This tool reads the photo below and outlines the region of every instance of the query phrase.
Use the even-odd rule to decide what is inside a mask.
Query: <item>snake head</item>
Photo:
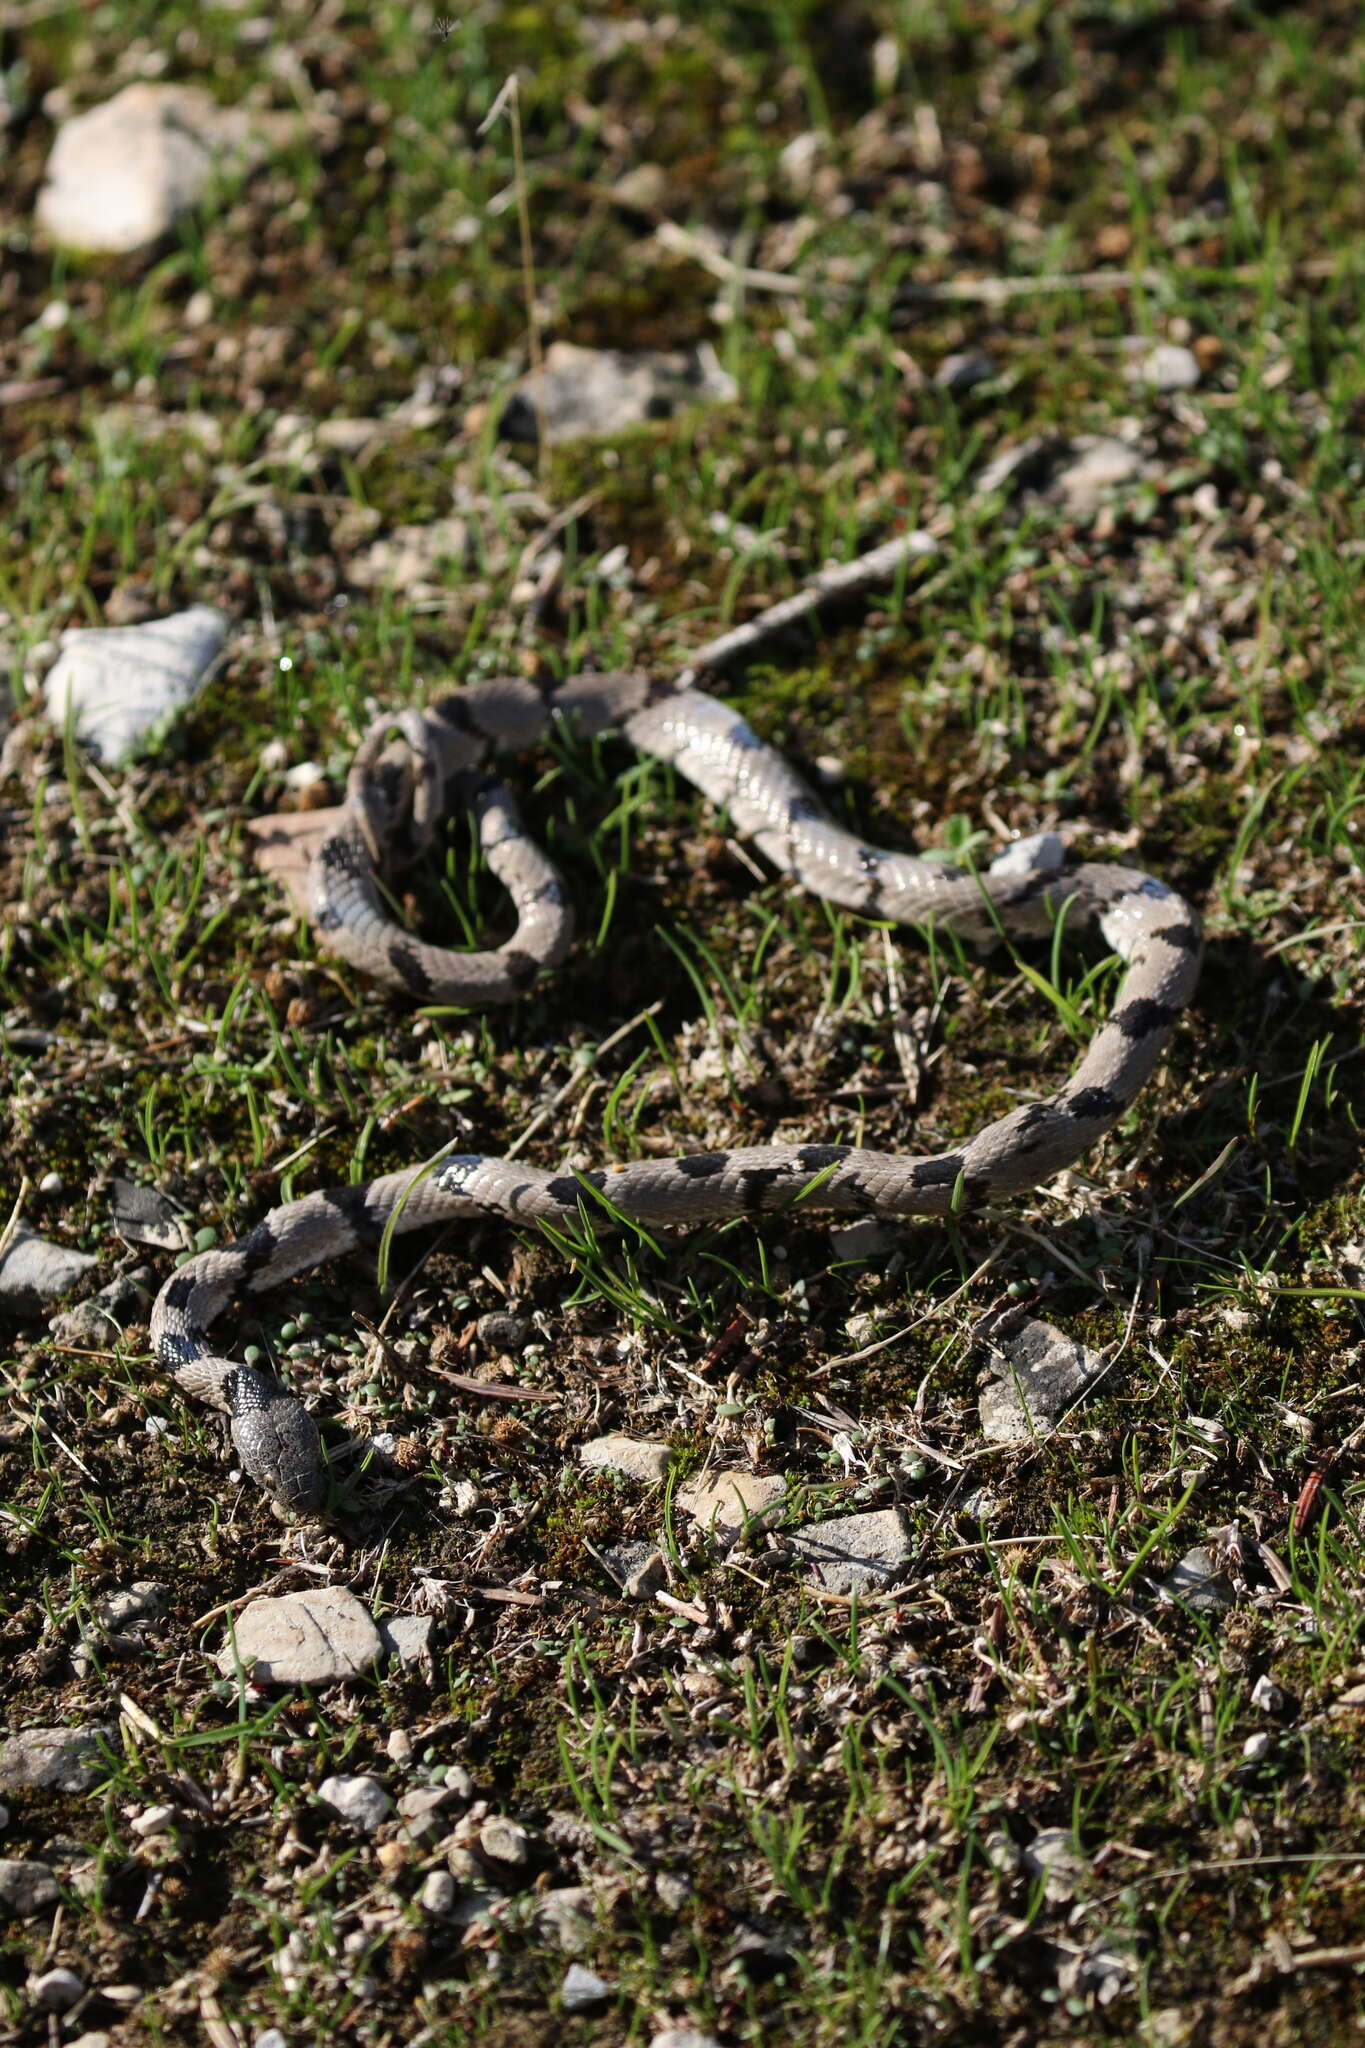
[[[319,1508],[326,1493],[325,1472],[320,1435],[310,1412],[293,1396],[278,1388],[271,1399],[232,1414],[231,1434],[245,1472],[281,1504],[298,1512]]]

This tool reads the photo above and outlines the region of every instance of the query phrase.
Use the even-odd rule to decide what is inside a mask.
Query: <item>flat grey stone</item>
[[[524,379],[501,414],[500,433],[514,441],[562,441],[584,436],[612,434],[642,422],[669,418],[692,406],[734,401],[739,392],[733,378],[723,369],[709,343],[683,351],[622,351],[587,348],[560,340],[547,349],[541,368]]]
[[[567,2013],[585,2013],[594,2010],[611,1996],[611,1986],[593,1971],[576,1962],[569,1965],[561,1985],[561,2000]]]
[[[359,1832],[368,1834],[377,1829],[393,1810],[392,1798],[378,1780],[366,1775],[329,1776],[318,1786],[317,1795],[321,1803]]]
[[[365,1673],[382,1655],[382,1639],[367,1609],[354,1594],[344,1587],[323,1587],[254,1601],[237,1617],[235,1625],[236,1657],[231,1633],[219,1654],[218,1665],[225,1675],[234,1675],[238,1658],[249,1679],[262,1684],[323,1684],[347,1679]]]
[[[980,349],[952,354],[942,360],[934,376],[934,384],[954,395],[963,395],[979,384],[988,381],[996,375],[997,365],[990,355]]]
[[[609,1470],[645,1482],[660,1482],[666,1475],[673,1455],[669,1446],[661,1442],[635,1440],[622,1435],[611,1434],[592,1440],[580,1447],[579,1461],[585,1470]]]
[[[49,1330],[60,1346],[95,1349],[106,1348],[128,1323],[145,1318],[151,1301],[150,1290],[139,1284],[138,1275],[146,1275],[148,1269],[139,1267],[135,1273],[119,1275],[89,1299],[59,1314],[50,1321]]]
[[[0,1859],[0,1909],[18,1917],[27,1917],[47,1910],[58,1903],[60,1892],[56,1877],[48,1865],[42,1862],[17,1859]]]
[[[137,1581],[127,1588],[113,1590],[98,1597],[94,1604],[95,1615],[102,1628],[122,1631],[135,1624],[154,1619],[161,1614],[169,1597],[169,1587],[163,1583],[152,1581]]]
[[[1064,1413],[1105,1370],[1104,1359],[1044,1321],[1031,1318],[1016,1329],[984,1334],[1001,1377],[984,1388],[979,1401],[982,1432],[987,1440],[999,1443],[1023,1442],[1050,1434]]]
[[[862,1218],[852,1223],[830,1227],[829,1234],[831,1248],[837,1258],[849,1260],[881,1260],[904,1248],[906,1240],[904,1230],[896,1225],[876,1218]]]
[[[127,627],[69,629],[61,635],[61,651],[43,686],[48,718],[61,729],[70,715],[76,738],[107,764],[119,765],[199,694],[226,642],[226,619],[213,607],[197,605],[161,620]]]
[[[476,1323],[475,1334],[480,1345],[494,1352],[518,1352],[526,1346],[532,1328],[527,1318],[502,1311],[495,1311],[480,1316]]]
[[[77,1793],[86,1791],[103,1777],[105,1768],[98,1746],[101,1738],[110,1743],[117,1733],[111,1723],[95,1723],[82,1727],[33,1727],[12,1733],[0,1745],[0,1787],[8,1791],[37,1790]]]
[[[137,82],[97,107],[63,121],[52,147],[36,209],[37,223],[52,242],[83,251],[125,253],[153,244],[178,217],[204,197],[218,167],[247,165],[264,151],[267,129],[278,129],[279,123],[219,105],[203,90],[193,86]]]
[[[787,1537],[799,1557],[813,1566],[815,1579],[827,1590],[845,1594],[875,1590],[890,1584],[912,1553],[909,1527],[900,1509],[880,1510],[801,1527]]]
[[[593,1553],[627,1598],[648,1600],[668,1579],[663,1557],[657,1545],[647,1541],[633,1541],[596,1549]]]
[[[1217,1614],[1229,1609],[1236,1604],[1236,1590],[1231,1580],[1222,1570],[1214,1551],[1206,1545],[1196,1545],[1184,1555],[1161,1584],[1160,1592],[1168,1600],[1202,1614]]]
[[[532,1923],[541,1938],[554,1944],[562,1953],[573,1955],[581,1951],[593,1938],[596,1920],[594,1896],[587,1887],[567,1886],[548,1890],[533,1900]]]
[[[0,1304],[22,1307],[62,1299],[97,1262],[95,1256],[44,1239],[20,1223],[0,1261]]]
[[[126,1243],[147,1245],[162,1250],[178,1252],[189,1248],[192,1238],[186,1223],[171,1200],[155,1188],[116,1176],[110,1183],[110,1214],[115,1229]]]
[[[1059,1903],[1070,1900],[1090,1876],[1090,1864],[1076,1847],[1071,1832],[1065,1828],[1042,1829],[1023,1850],[1022,1861],[1026,1872],[1044,1878],[1046,1896],[1049,1901]]]
[[[435,1626],[434,1617],[429,1615],[391,1615],[381,1620],[378,1625],[385,1653],[394,1658],[401,1668],[428,1667],[432,1655],[431,1642]]]
[[[704,1527],[738,1531],[747,1519],[752,1523],[772,1523],[778,1520],[789,1495],[790,1483],[784,1475],[759,1475],[741,1468],[715,1471],[695,1483],[678,1489],[677,1505]]]
[[[401,1795],[398,1801],[398,1812],[405,1824],[405,1832],[415,1840],[436,1833],[442,1828],[442,1815],[447,1808],[459,1802],[459,1795],[453,1787],[444,1784],[421,1786]]]
[[[1003,451],[981,473],[976,486],[981,495],[1005,488],[1011,496],[1038,497],[1055,504],[1076,519],[1093,518],[1113,490],[1155,474],[1153,465],[1132,445],[1111,436],[1082,434],[1074,436],[1034,436]]]

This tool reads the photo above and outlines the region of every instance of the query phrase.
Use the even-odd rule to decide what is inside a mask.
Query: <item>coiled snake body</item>
[[[732,819],[774,866],[824,898],[881,920],[951,928],[971,938],[1047,935],[1064,914],[1069,929],[1093,923],[1127,965],[1112,1012],[1062,1089],[1015,1109],[953,1152],[914,1158],[827,1144],[763,1146],[614,1165],[580,1177],[481,1155],[450,1156],[357,1186],[320,1191],[274,1209],[240,1242],[193,1257],[165,1283],[152,1312],[156,1358],[187,1392],[227,1412],[243,1469],[281,1502],[299,1509],[320,1504],[326,1475],[316,1424],[301,1402],[265,1372],[212,1354],[207,1329],[234,1296],[262,1292],[337,1256],[376,1244],[389,1224],[401,1231],[494,1214],[519,1222],[576,1218],[586,1179],[622,1213],[647,1225],[685,1225],[782,1209],[802,1195],[805,1209],[894,1218],[946,1216],[1030,1188],[1072,1162],[1110,1128],[1150,1075],[1199,974],[1200,925],[1191,905],[1158,881],[1122,865],[1066,865],[1054,835],[1014,848],[982,872],[869,847],[833,821],[787,763],[724,704],[695,687],[662,688],[639,673],[580,674],[545,692],[516,677],[472,686],[427,709],[380,721],[364,739],[352,770],[344,825],[320,847],[311,876],[316,927],[330,947],[370,974],[420,1000],[482,1005],[514,999],[568,951],[572,918],[557,872],[522,831],[511,797],[485,766],[492,752],[531,746],[561,717],[590,732],[618,726],[639,749],[671,763]],[[499,950],[460,955],[415,941],[392,922],[376,883],[378,864],[415,854],[449,806],[472,805],[487,861],[514,901],[518,930]]]

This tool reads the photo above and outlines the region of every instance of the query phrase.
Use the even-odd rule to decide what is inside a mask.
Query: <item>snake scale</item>
[[[676,767],[782,872],[836,905],[895,924],[950,928],[970,939],[1047,936],[1063,916],[1069,932],[1093,924],[1126,965],[1112,1011],[1067,1082],[1052,1096],[1020,1105],[953,1151],[916,1158],[829,1144],[769,1145],[612,1165],[581,1176],[477,1154],[451,1155],[359,1185],[316,1192],[274,1209],[241,1241],[191,1257],[161,1288],[152,1317],[155,1358],[187,1393],[227,1413],[242,1469],[285,1506],[310,1510],[324,1500],[326,1470],[317,1427],[306,1407],[268,1372],[213,1354],[207,1331],[232,1298],[263,1292],[342,1254],[374,1247],[385,1233],[495,1215],[519,1223],[576,1218],[587,1181],[624,1215],[650,1226],[683,1226],[780,1210],[802,1197],[804,1209],[889,1218],[944,1217],[1032,1187],[1075,1160],[1111,1127],[1148,1078],[1199,976],[1200,924],[1190,904],[1157,880],[1120,864],[1066,865],[1062,842],[1051,833],[1016,845],[984,870],[870,847],[834,821],[786,761],[721,701],[694,685],[699,663],[670,686],[637,672],[580,673],[543,689],[518,676],[488,681],[376,722],[359,746],[342,822],[317,850],[310,881],[315,926],[328,947],[382,982],[418,1000],[481,1006],[515,999],[569,950],[573,913],[556,869],[524,832],[509,792],[488,768],[493,753],[528,749],[563,719],[585,734],[618,728],[636,748]],[[510,894],[518,918],[514,935],[496,951],[455,953],[417,941],[393,922],[378,877],[417,855],[448,811],[471,806],[488,866]],[[872,583],[905,552],[885,549],[868,576]]]

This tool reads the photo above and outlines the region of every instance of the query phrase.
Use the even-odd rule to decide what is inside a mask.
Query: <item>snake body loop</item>
[[[329,947],[369,975],[421,1001],[479,1006],[514,1000],[570,949],[572,910],[554,865],[524,834],[511,796],[487,768],[493,753],[531,747],[561,718],[590,733],[618,727],[640,750],[672,764],[728,816],[774,866],[825,899],[877,919],[952,929],[972,938],[1044,936],[1064,914],[1068,932],[1094,925],[1127,965],[1112,1012],[1060,1091],[1016,1108],[949,1153],[911,1157],[825,1144],[765,1146],[624,1163],[581,1176],[480,1155],[450,1157],[358,1186],[320,1191],[274,1209],[242,1241],[192,1258],[164,1284],[152,1314],[156,1358],[188,1393],[228,1412],[243,1469],[272,1495],[294,1509],[318,1506],[326,1489],[318,1430],[306,1408],[270,1376],[212,1353],[207,1330],[232,1298],[268,1290],[332,1258],[377,1244],[390,1222],[398,1232],[491,1215],[519,1222],[573,1219],[590,1183],[622,1214],[652,1226],[685,1226],[788,1207],[892,1218],[943,1217],[1034,1186],[1078,1158],[1112,1126],[1148,1078],[1198,980],[1201,927],[1192,906],[1156,880],[1122,865],[1067,866],[1055,836],[1012,849],[983,872],[867,846],[832,819],[787,762],[721,702],[696,688],[664,689],[640,673],[583,674],[544,692],[519,677],[482,683],[374,726],[355,757],[344,824],[318,850],[312,877],[314,922]],[[518,917],[514,936],[495,950],[458,954],[418,941],[395,925],[378,887],[377,860],[397,865],[415,855],[447,808],[471,805],[489,865],[510,894]]]

